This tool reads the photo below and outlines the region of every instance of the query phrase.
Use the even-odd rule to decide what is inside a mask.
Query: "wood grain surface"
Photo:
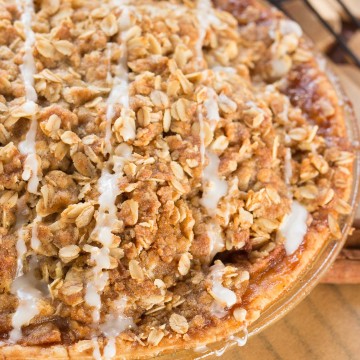
[[[249,339],[245,347],[234,347],[223,355],[222,360],[360,360],[360,346],[360,285],[334,285],[322,284],[317,286],[311,294],[299,305],[282,319],[261,333]]]

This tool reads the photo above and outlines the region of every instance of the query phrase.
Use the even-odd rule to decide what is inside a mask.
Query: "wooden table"
[[[222,360],[356,360],[360,359],[360,285],[341,285],[319,284],[304,301],[282,319],[261,333],[249,339],[245,347],[234,347],[223,355]]]

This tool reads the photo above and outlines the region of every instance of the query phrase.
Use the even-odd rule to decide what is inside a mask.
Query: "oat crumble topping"
[[[339,217],[351,212],[348,203],[353,159],[336,94],[323,73],[319,69],[299,26],[274,10],[265,9],[250,0],[215,1],[216,9],[206,0],[161,1],[149,0],[110,1],[60,0],[0,0],[0,340],[25,346],[71,345],[82,340],[91,340],[88,347],[111,358],[117,341],[136,347],[160,348],[162,344],[196,339],[203,344],[208,333],[229,321],[235,321],[237,329],[244,328],[258,317],[262,307],[247,300],[262,275],[288,258],[301,262],[301,245],[287,255],[281,226],[295,204],[301,207],[304,233],[313,231],[323,241],[341,236]],[[104,338],[104,346],[95,345]]]

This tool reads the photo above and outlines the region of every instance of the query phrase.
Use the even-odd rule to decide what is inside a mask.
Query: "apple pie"
[[[182,0],[159,1],[151,0],[0,0],[0,359],[96,359],[151,358],[160,353],[201,346],[232,336],[254,322],[267,307],[286,294],[327,242],[341,237],[341,218],[351,211],[350,198],[354,157],[345,122],[344,109],[333,86],[298,25],[275,10],[252,0]]]

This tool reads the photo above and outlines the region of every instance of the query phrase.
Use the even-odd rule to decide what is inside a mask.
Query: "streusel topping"
[[[208,0],[188,1],[131,0],[127,1],[3,0],[0,5],[0,336],[5,342],[26,345],[70,344],[82,340],[92,340],[95,356],[113,357],[118,338],[132,346],[157,347],[164,341],[189,340],[233,318],[241,329],[259,315],[257,309],[248,309],[245,299],[257,279],[277,262],[296,254],[309,228],[320,229],[327,238],[341,236],[338,217],[351,211],[345,200],[351,181],[350,171],[354,156],[348,150],[345,127],[334,120],[339,111],[330,91],[319,96],[322,83],[327,82],[325,75],[314,70],[314,59],[303,39],[301,27],[272,10],[261,10],[255,6],[239,7],[236,17],[213,7]],[[104,338],[105,347],[100,351],[96,340]]]

